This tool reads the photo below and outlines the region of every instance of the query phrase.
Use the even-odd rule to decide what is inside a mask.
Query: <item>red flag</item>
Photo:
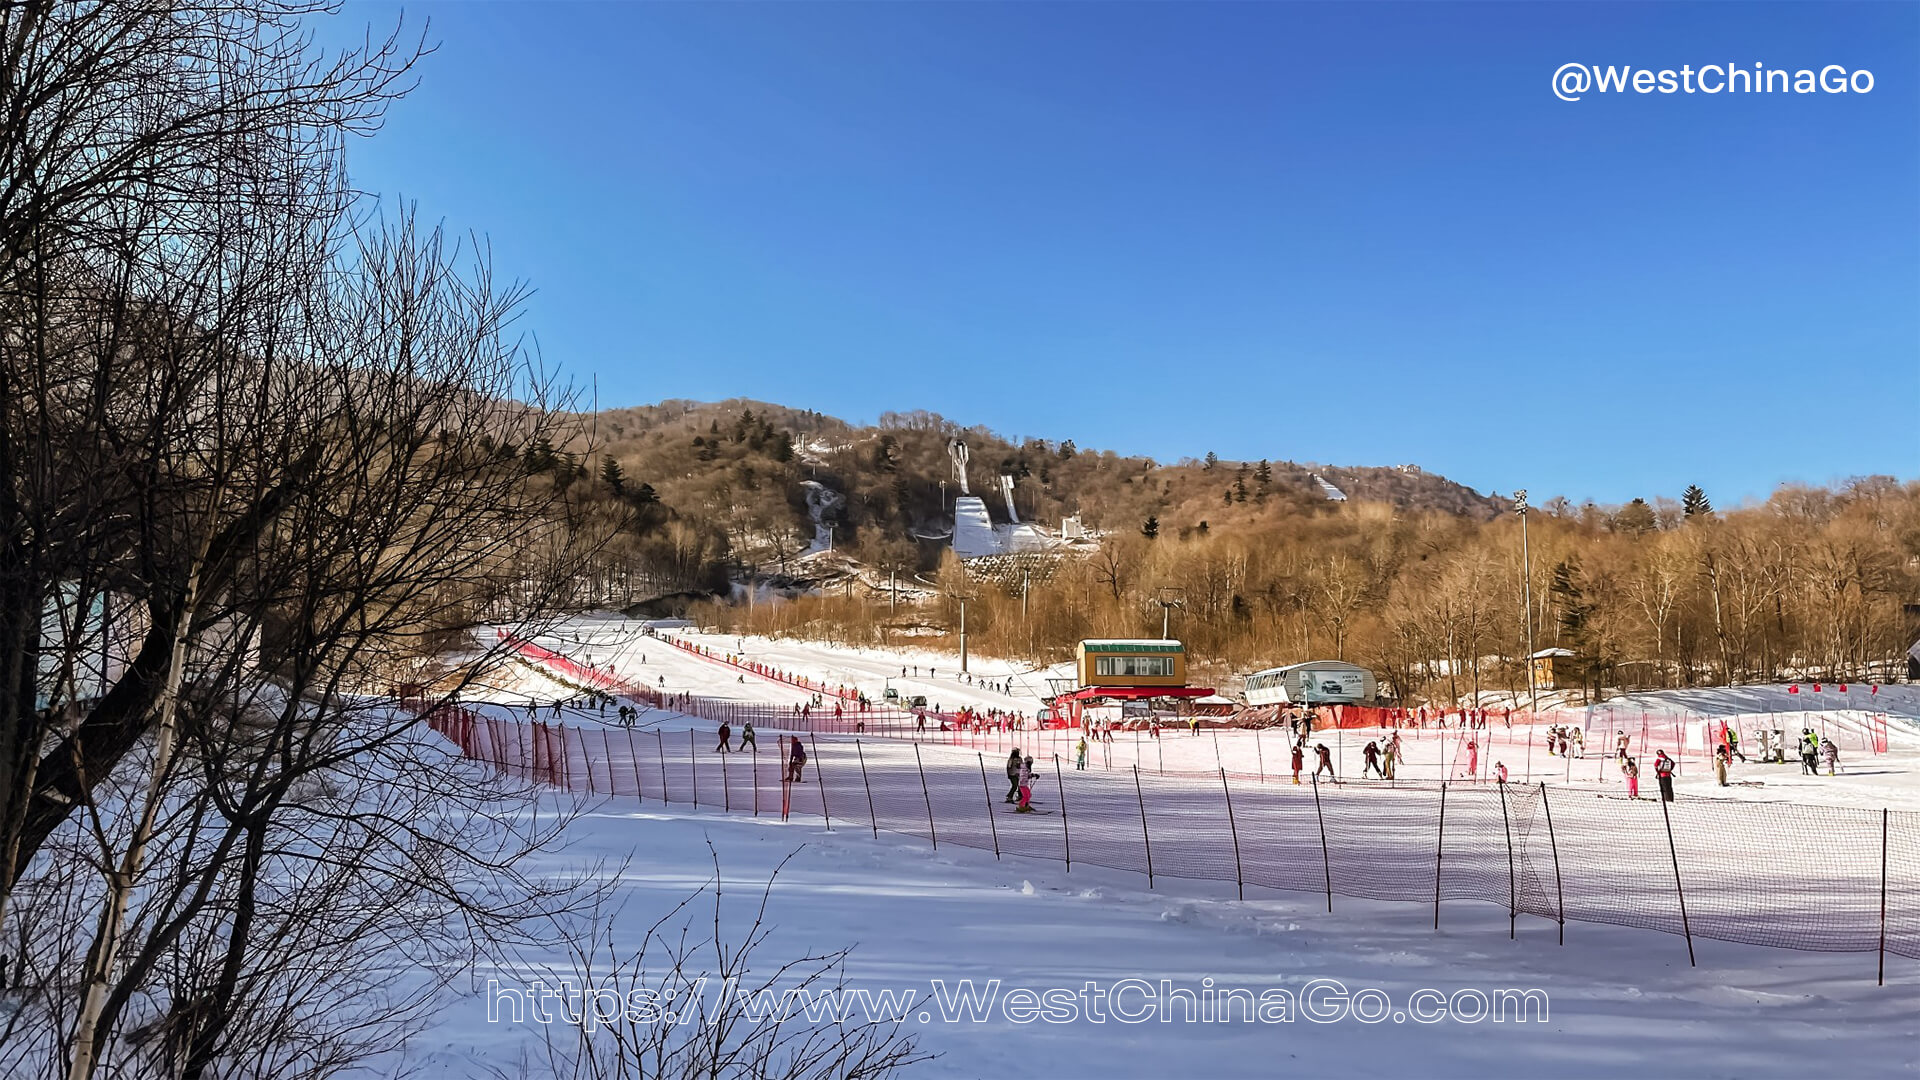
[[[1821,684],[1815,682],[1811,688],[1813,692],[1817,693],[1821,691]]]
[[[1837,690],[1842,693],[1847,693],[1847,684],[1840,684],[1837,686]]]
[[[1878,684],[1873,684],[1871,690],[1871,695],[1877,695],[1879,688]]]
[[[1797,684],[1789,685],[1788,693],[1793,694],[1798,694],[1800,690]]]

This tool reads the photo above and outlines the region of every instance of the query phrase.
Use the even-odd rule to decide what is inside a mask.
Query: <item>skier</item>
[[[1496,783],[1503,784],[1507,783],[1508,777],[1508,772],[1503,763],[1496,761],[1494,768]]]
[[[1467,743],[1468,759],[1468,776],[1478,776],[1478,751],[1477,740],[1470,738]]]
[[[1655,766],[1656,776],[1662,802],[1670,802],[1674,801],[1673,784],[1673,774],[1676,763],[1663,749],[1658,751]]]
[[[801,742],[797,736],[793,736],[790,747],[789,764],[787,779],[790,783],[803,783],[803,770],[807,757],[806,753]]]
[[[1390,781],[1395,778],[1396,767],[1401,751],[1401,740],[1399,732],[1395,730],[1389,738],[1384,751],[1384,777]]]
[[[1628,758],[1621,766],[1622,772],[1626,779],[1628,787],[1629,799],[1638,799],[1638,782],[1640,770],[1636,759]]]
[[[1017,747],[1012,750],[1005,767],[1005,772],[1009,782],[1009,789],[1004,801],[1009,804],[1014,803],[1019,790],[1022,761],[1022,753]]]
[[[1315,749],[1318,761],[1313,777],[1316,781],[1319,774],[1324,770],[1337,784],[1337,776],[1335,772],[1330,749],[1326,747],[1324,743],[1317,743]]]
[[[1292,747],[1291,757],[1292,781],[1296,785],[1301,782],[1299,778],[1304,762],[1304,744],[1300,742],[1295,742]]]
[[[741,744],[741,751],[757,750],[754,729],[750,721],[743,724]]]
[[[1031,756],[1023,756],[1016,779],[1018,798],[1016,812],[1025,813],[1035,812],[1032,805],[1032,770],[1033,760]]]
[[[1743,764],[1748,762],[1740,747],[1740,736],[1737,730],[1729,726],[1726,731],[1726,744],[1730,757],[1737,757]]]
[[[1574,729],[1573,733],[1576,755],[1584,760],[1585,745],[1584,729]]]
[[[1728,772],[1730,764],[1730,753],[1727,745],[1723,743],[1715,748],[1714,755],[1714,770],[1718,785],[1723,787],[1728,786]]]
[[[730,752],[731,725],[723,721],[718,728],[718,744],[715,752],[722,753]]]
[[[1622,762],[1627,761],[1630,738],[1622,729],[1616,732],[1616,760]]]
[[[1810,728],[1804,729],[1800,749],[1800,754],[1803,767],[1803,775],[1818,775],[1817,755],[1819,746],[1818,739]]]
[[[1837,744],[1828,738],[1822,738],[1820,744],[1820,754],[1826,765],[1829,777],[1836,774],[1839,753]]]
[[[1386,773],[1380,768],[1379,749],[1375,741],[1369,740],[1363,748],[1363,754],[1364,760],[1362,778],[1364,779],[1370,771],[1382,779],[1386,779]]]
[[[1076,747],[1076,770],[1085,770],[1087,766],[1088,748],[1088,743],[1084,735],[1078,741]]]

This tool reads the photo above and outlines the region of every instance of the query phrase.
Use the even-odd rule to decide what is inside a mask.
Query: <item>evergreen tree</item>
[[[603,457],[599,475],[602,482],[606,484],[617,493],[623,493],[625,489],[625,479],[623,471],[618,461],[612,454]]]
[[[1689,518],[1702,517],[1710,517],[1713,513],[1712,504],[1702,489],[1696,485],[1689,485],[1683,493],[1682,502],[1685,516]]]
[[[1217,467],[1219,459],[1216,453],[1210,451],[1205,455],[1203,467],[1204,471],[1211,471]]]
[[[1159,526],[1157,516],[1149,515],[1141,527],[1141,534],[1148,539],[1154,539],[1158,536]]]
[[[1258,463],[1254,474],[1256,481],[1263,487],[1271,483],[1272,477],[1272,471],[1269,462],[1265,459],[1261,459]]]
[[[1657,519],[1651,506],[1642,498],[1634,498],[1614,516],[1613,524],[1617,531],[1638,535],[1652,531],[1657,525]]]

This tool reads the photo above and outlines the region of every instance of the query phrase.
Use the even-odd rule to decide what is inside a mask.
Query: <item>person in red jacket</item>
[[[1293,744],[1291,756],[1292,778],[1294,784],[1300,784],[1300,774],[1304,764],[1304,743],[1297,741]]]
[[[1656,777],[1662,801],[1669,802],[1674,800],[1673,778],[1676,762],[1663,750],[1659,750],[1655,764]]]

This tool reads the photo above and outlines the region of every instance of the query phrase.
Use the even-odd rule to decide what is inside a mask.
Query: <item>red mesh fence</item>
[[[1506,906],[1514,917],[1624,925],[1732,942],[1810,950],[1876,952],[1920,959],[1920,814],[1807,805],[1688,799],[1671,804],[1524,784],[1402,782],[1393,786],[1269,782],[1221,773],[1164,776],[1137,770],[1081,771],[1063,756],[1035,755],[1034,813],[1018,813],[1007,802],[1006,760],[981,750],[907,740],[762,733],[757,744],[721,752],[714,732],[549,723],[444,706],[427,710],[428,723],[469,757],[516,777],[584,794],[705,806],[745,814],[795,815],[995,852],[1172,878],[1236,883],[1238,888],[1301,892],[1432,904],[1438,921],[1444,900],[1481,900]],[[793,772],[795,745],[805,759]]]

